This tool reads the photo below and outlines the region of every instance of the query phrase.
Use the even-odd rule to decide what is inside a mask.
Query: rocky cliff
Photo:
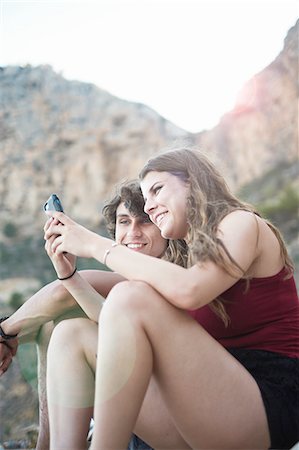
[[[35,67],[4,67],[0,73],[1,101],[1,154],[0,218],[1,222],[11,220],[28,226],[21,231],[26,235],[39,231],[44,218],[41,207],[51,192],[56,192],[60,195],[67,210],[79,219],[94,223],[103,202],[110,193],[113,185],[123,179],[135,176],[145,160],[159,148],[178,138],[187,137],[188,133],[179,129],[159,116],[156,112],[141,104],[131,103],[117,98],[93,85],[74,81],[67,81],[47,66]]]
[[[298,170],[298,21],[286,37],[283,50],[272,63],[249,81],[241,92],[234,109],[223,116],[216,128],[192,134],[180,129],[146,106],[119,99],[93,85],[74,81],[67,81],[48,66],[36,67],[5,67],[0,69],[0,280],[0,315],[10,310],[7,303],[13,298],[19,301],[20,297],[10,295],[24,289],[23,281],[16,277],[38,278],[43,283],[51,278],[51,264],[43,253],[42,227],[44,220],[42,205],[52,192],[59,194],[67,212],[77,220],[90,227],[98,227],[100,220],[100,209],[117,182],[136,176],[143,163],[162,148],[185,143],[196,146],[205,151],[226,176],[231,186],[247,200],[254,202],[281,226],[295,260],[299,265],[299,252],[296,238],[298,230],[298,193],[299,189]],[[21,428],[37,420],[36,391],[29,390],[16,365],[1,379],[0,412],[1,419],[0,440],[16,436]]]
[[[298,23],[288,32],[283,50],[269,66],[250,80],[242,91],[234,109],[226,114],[215,128],[196,134],[192,134],[178,128],[144,105],[121,100],[93,85],[74,81],[67,81],[48,66],[36,67],[6,67],[1,69],[0,76],[1,99],[0,104],[1,123],[0,132],[0,224],[10,221],[24,226],[20,232],[25,235],[39,232],[44,218],[40,207],[51,192],[60,194],[66,209],[77,219],[89,224],[97,222],[97,213],[110,193],[114,184],[123,179],[136,176],[144,161],[161,148],[183,142],[194,144],[202,148],[223,171],[234,189],[256,178],[283,161],[295,161],[298,155],[297,140],[298,118],[297,112],[298,102]]]
[[[226,173],[232,184],[236,188],[261,176],[282,162],[291,162],[298,161],[298,38],[299,21],[291,28],[285,39],[283,50],[271,64],[247,82],[240,93],[234,109],[223,116],[219,123],[214,129],[202,132],[197,137],[198,144],[208,152],[214,154],[215,158]]]

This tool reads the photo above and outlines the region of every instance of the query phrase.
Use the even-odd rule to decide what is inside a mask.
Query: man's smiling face
[[[126,207],[124,203],[120,203],[116,211],[115,241],[135,251],[156,257],[161,257],[165,252],[167,245],[167,240],[162,237],[159,228],[150,221],[149,217],[145,214],[136,216],[132,215]]]

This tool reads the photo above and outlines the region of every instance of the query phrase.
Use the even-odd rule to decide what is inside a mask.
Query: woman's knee
[[[151,286],[144,282],[140,281],[124,281],[113,287],[106,300],[100,316],[99,325],[105,320],[113,322],[115,317],[120,315],[130,317],[131,321],[136,321],[143,325],[152,320],[160,315],[163,308],[172,306],[151,287]]]
[[[170,303],[149,285],[141,281],[124,281],[114,286],[106,300],[100,316],[99,325],[106,323],[110,326],[114,323],[115,317],[123,316],[129,318],[131,323],[141,327],[147,331],[148,336],[156,335],[161,336],[165,329],[165,321],[170,326],[178,327],[188,322],[188,326],[194,321],[188,313],[178,308]],[[197,331],[201,325],[196,322]]]
[[[111,290],[105,302],[103,310],[113,310],[117,309],[118,311],[122,310],[135,311],[137,307],[140,312],[143,308],[147,308],[151,301],[154,291],[147,283],[140,281],[123,281],[114,286]]]

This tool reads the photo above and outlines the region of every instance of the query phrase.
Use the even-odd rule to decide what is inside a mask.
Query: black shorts
[[[241,349],[227,349],[248,371],[253,377],[257,383],[260,389],[266,412],[270,434],[271,442],[271,449],[289,449],[299,441],[299,359],[295,358],[291,358],[272,352],[259,350]]]

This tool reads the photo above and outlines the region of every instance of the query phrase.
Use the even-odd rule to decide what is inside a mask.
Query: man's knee
[[[84,318],[75,318],[63,320],[56,325],[52,333],[52,336],[50,340],[50,346],[53,347],[53,345],[59,345],[61,346],[76,342],[80,339],[80,333],[92,322],[88,319]]]

